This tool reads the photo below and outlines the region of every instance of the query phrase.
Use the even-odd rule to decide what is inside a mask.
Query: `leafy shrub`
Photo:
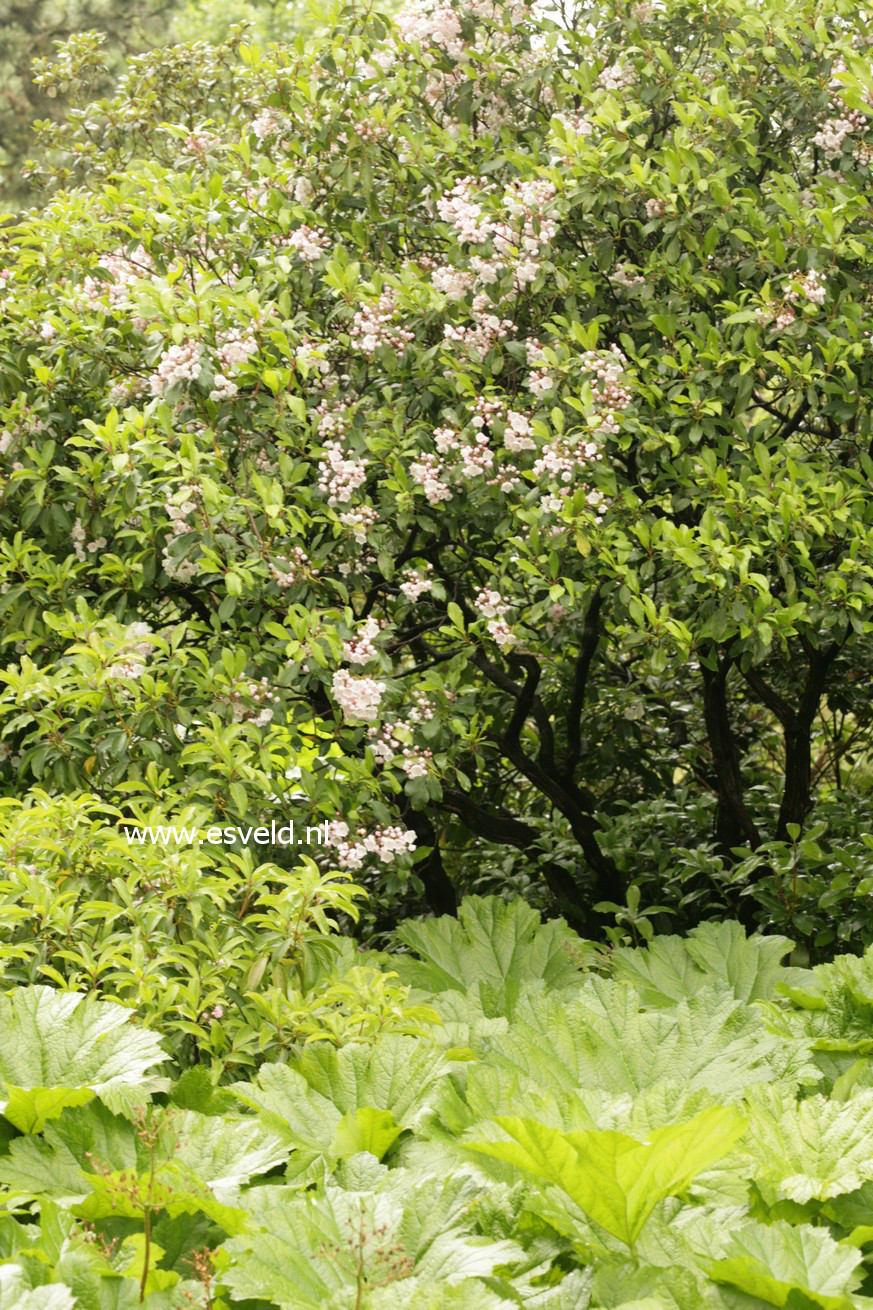
[[[443,914],[470,888],[524,888],[586,930],[603,925],[635,879],[659,881],[664,862],[619,819],[682,813],[691,885],[678,885],[677,929],[721,900],[750,924],[792,917],[812,948],[846,941],[855,915],[813,880],[808,904],[783,907],[771,872],[791,829],[868,789],[871,554],[869,479],[869,16],[847,0],[577,5],[572,25],[505,3],[414,7],[391,20],[349,7],[313,42],[177,47],[143,58],[114,96],[76,115],[57,137],[62,177],[83,182],[3,235],[1,584],[7,658],[0,701],[4,788],[92,793],[175,814],[190,803],[214,821],[252,821],[295,802],[333,825],[330,860],[378,887],[368,930],[384,934],[410,904]]]

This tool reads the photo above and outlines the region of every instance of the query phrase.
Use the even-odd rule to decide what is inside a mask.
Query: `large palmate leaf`
[[[731,1285],[769,1305],[785,1306],[793,1292],[799,1292],[811,1303],[825,1310],[854,1310],[855,1301],[851,1294],[861,1281],[857,1271],[862,1258],[859,1251],[836,1242],[826,1230],[809,1226],[767,1225],[748,1222],[734,1232],[722,1259],[716,1261],[710,1270],[713,1280]]]
[[[66,1106],[85,1104],[96,1095],[111,1110],[125,1112],[149,1099],[151,1093],[168,1085],[148,1071],[166,1058],[156,1035],[132,1025],[130,1011],[116,1004],[40,986],[21,988],[0,998],[0,1109],[7,1119],[23,1132],[38,1132],[47,1120],[57,1117]]]
[[[854,1191],[873,1178],[873,1091],[856,1091],[849,1101],[835,1102],[818,1095],[796,1102],[788,1099],[775,1087],[758,1088],[749,1099],[749,1130],[744,1146],[748,1150],[752,1175],[768,1204],[784,1198],[803,1203],[812,1199],[825,1200]]]
[[[517,1310],[518,1301],[507,1299],[490,1290],[478,1279],[471,1279],[461,1284],[436,1285],[409,1278],[393,1284],[371,1290],[365,1302],[365,1310]]]
[[[292,1169],[300,1168],[318,1156],[336,1159],[366,1150],[381,1159],[404,1127],[413,1127],[434,1098],[439,1082],[446,1076],[449,1067],[442,1053],[407,1036],[387,1035],[373,1045],[353,1044],[339,1049],[323,1045],[307,1048],[294,1065],[264,1065],[253,1084],[235,1084],[231,1090],[241,1102],[257,1112],[263,1123],[298,1151]]]
[[[523,998],[507,1034],[495,1038],[488,1056],[493,1063],[520,1070],[539,1084],[569,1091],[581,1086],[634,1095],[660,1081],[683,1082],[689,1092],[708,1090],[722,1102],[741,1097],[751,1083],[817,1081],[821,1075],[810,1060],[806,1041],[770,1033],[757,1007],[749,1007],[709,987],[670,1008],[643,1010],[639,993],[629,984],[590,978],[572,1000],[537,995]]]
[[[685,1123],[656,1130],[646,1142],[612,1131],[584,1131],[563,1133],[532,1120],[509,1116],[494,1120],[506,1139],[464,1143],[472,1150],[510,1164],[535,1177],[556,1185],[600,1226],[633,1249],[647,1219],[661,1199],[683,1192],[694,1177],[727,1154],[743,1134],[745,1121],[733,1110],[712,1106]]]
[[[71,1290],[62,1284],[50,1284],[33,1288],[29,1277],[21,1267],[13,1264],[0,1266],[0,1310],[75,1310],[76,1301]]]
[[[706,986],[716,985],[742,1002],[772,998],[778,984],[784,984],[802,976],[802,971],[785,968],[780,963],[793,946],[789,939],[779,936],[747,936],[741,925],[732,921],[700,924],[684,938],[670,935],[656,937],[643,948],[619,948],[611,956],[612,974],[616,980],[630,982],[638,989],[647,1003],[660,1005],[679,1001]]]
[[[537,912],[520,900],[508,902],[496,897],[471,896],[462,902],[458,915],[404,923],[396,935],[421,958],[398,957],[394,966],[404,981],[429,992],[464,991],[477,984],[481,998],[488,998],[490,1014],[508,1013],[524,983],[540,982],[548,989],[562,988],[577,981],[585,945],[561,919],[542,923]]]
[[[43,1134],[13,1140],[7,1157],[0,1157],[0,1182],[19,1198],[52,1199],[74,1206],[79,1215],[91,1219],[122,1213],[123,1203],[116,1194],[116,1184],[122,1173],[132,1178],[147,1175],[153,1163],[130,1122],[94,1101],[85,1107],[67,1108],[59,1118],[47,1124]],[[153,1161],[160,1194],[177,1203],[182,1195],[206,1198],[209,1207],[188,1205],[180,1214],[204,1209],[221,1221],[225,1215],[211,1203],[232,1206],[240,1186],[286,1160],[289,1147],[257,1120],[236,1117],[223,1119],[176,1111],[157,1135]],[[128,1207],[131,1217],[138,1213],[136,1206]]]
[[[510,1242],[494,1242],[472,1235],[470,1206],[479,1189],[468,1179],[429,1177],[388,1170],[378,1191],[354,1192],[327,1186],[321,1194],[299,1194],[284,1188],[261,1187],[249,1196],[250,1224],[247,1234],[230,1239],[222,1248],[234,1261],[222,1277],[237,1298],[264,1299],[285,1310],[308,1310],[327,1306],[340,1308],[355,1304],[355,1292],[360,1284],[372,1289],[409,1280],[417,1298],[423,1298],[426,1286],[439,1307],[440,1287],[488,1276],[496,1266],[520,1258],[520,1249]]]
[[[784,1030],[802,1033],[816,1050],[828,1052],[850,1052],[860,1055],[873,1055],[873,950],[868,949],[863,957],[839,956],[834,961],[803,972],[802,979],[778,987],[793,1003],[795,1009],[772,1011],[773,1027],[782,1025]]]
[[[591,1287],[591,1304],[598,1310],[702,1310],[715,1305],[715,1289],[706,1285],[707,1280],[695,1271],[677,1266],[652,1266],[640,1265],[635,1262],[611,1262],[602,1264],[595,1272]]]

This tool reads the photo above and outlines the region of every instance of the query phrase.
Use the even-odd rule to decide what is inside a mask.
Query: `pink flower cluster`
[[[300,258],[310,265],[318,261],[330,249],[330,241],[323,229],[304,224],[291,233],[287,240],[288,246],[295,251]]]
[[[378,719],[381,700],[386,690],[385,683],[370,677],[355,677],[348,670],[340,669],[334,673],[332,681],[332,693],[340,708],[345,720],[350,723],[371,722]]]
[[[70,531],[75,556],[79,562],[87,561],[87,553],[95,554],[106,547],[107,539],[102,536],[89,542],[86,531],[78,517]]]
[[[302,574],[309,566],[310,562],[304,551],[298,547],[292,547],[284,552],[288,557],[287,561],[281,561],[270,566],[272,576],[277,585],[282,588],[288,588],[297,584]]]
[[[506,417],[506,425],[503,438],[503,443],[506,449],[512,453],[535,449],[536,446],[530,435],[531,429],[530,419],[525,414],[513,410],[509,410]]]
[[[845,139],[853,133],[864,131],[867,125],[867,116],[860,111],[854,110],[847,112],[839,117],[826,120],[812,139],[814,144],[820,148],[825,154],[833,156],[841,153]]]
[[[370,616],[360,627],[356,636],[343,645],[343,657],[351,663],[360,665],[368,663],[378,658],[378,650],[374,643],[381,630],[380,623],[374,616]]]
[[[185,583],[196,575],[197,565],[191,560],[174,561],[169,551],[173,543],[180,537],[191,531],[190,516],[196,512],[197,508],[195,497],[199,494],[199,488],[193,483],[181,485],[176,494],[181,500],[177,502],[170,494],[165,503],[165,509],[170,522],[171,532],[165,543],[162,554],[162,566],[168,577]]]
[[[126,627],[123,641],[120,648],[116,653],[116,661],[104,671],[107,679],[120,680],[138,680],[145,671],[146,660],[151,650],[151,643],[148,639],[152,631],[149,625],[143,622],[135,622]]]
[[[473,282],[473,274],[468,271],[459,269],[447,264],[443,264],[435,268],[432,273],[432,283],[435,289],[446,296],[449,301],[456,301],[463,299]]]
[[[796,289],[789,291],[787,298],[798,304],[801,296],[817,305],[823,304],[827,295],[827,283],[816,270],[812,269],[805,274],[797,274],[794,280]]]
[[[247,679],[241,679],[234,684],[227,697],[230,704],[234,722],[252,721],[256,726],[263,726],[272,721],[274,714],[273,704],[279,702],[279,695],[272,690],[269,680],[265,677],[258,681]],[[252,709],[252,702],[258,708]]]
[[[95,303],[105,294],[113,307],[121,307],[128,304],[132,287],[139,279],[151,276],[154,271],[153,260],[140,243],[130,254],[120,250],[103,255],[98,260],[98,267],[108,273],[113,281],[108,283],[101,279],[86,276],[82,284],[82,293],[89,302]]]
[[[202,362],[202,350],[200,344],[192,339],[183,343],[171,346],[162,353],[154,373],[149,377],[148,384],[153,394],[160,395],[167,389],[181,382],[195,380],[199,374]]]
[[[556,195],[555,185],[544,178],[514,182],[504,193],[504,206],[513,221],[494,225],[494,247],[497,252],[505,256],[517,249],[521,255],[514,267],[514,286],[519,290],[535,279],[539,270],[540,252],[553,241],[557,232],[557,221],[546,212]]]
[[[395,20],[401,39],[407,42],[418,42],[425,48],[434,44],[454,59],[460,59],[464,52],[464,45],[461,39],[461,25],[458,15],[448,4],[428,4],[426,0],[411,0],[398,14]]]
[[[484,311],[483,301],[485,297],[475,297],[473,304],[472,315],[474,322],[467,326],[444,324],[444,340],[453,342],[466,349],[474,351],[483,356],[499,342],[515,330],[515,325],[510,319],[503,319],[493,313]]]
[[[626,360],[623,352],[616,348],[604,353],[593,351],[585,352],[581,358],[582,367],[593,375],[592,389],[596,421],[595,429],[615,434],[619,431],[618,414],[631,404],[632,397],[622,382]]]
[[[239,330],[234,329],[219,339],[217,343],[217,352],[219,360],[223,369],[229,369],[244,362],[259,350],[254,336],[250,333],[245,334]]]
[[[327,844],[336,850],[338,862],[341,868],[354,871],[362,867],[368,855],[374,855],[382,864],[389,864],[415,850],[416,834],[410,830],[404,830],[398,826],[376,827],[369,833],[362,827],[358,828],[355,837],[351,839],[349,825],[340,821],[334,821],[327,825]]]
[[[473,602],[475,608],[486,618],[503,617],[509,609],[509,605],[498,591],[488,588],[482,588],[476,596]]]
[[[395,323],[396,299],[393,289],[385,288],[376,303],[363,305],[354,316],[350,332],[352,346],[371,359],[381,347],[386,346],[400,353],[414,340],[413,333]]]
[[[632,65],[618,61],[610,65],[604,67],[598,75],[597,84],[600,88],[610,91],[620,90],[631,85],[635,79],[635,71]]]
[[[376,760],[383,764],[393,764],[402,769],[409,778],[426,776],[433,753],[428,749],[420,749],[409,743],[407,739],[411,732],[411,724],[403,720],[398,720],[393,723],[380,728],[372,727],[368,730],[369,744]]]
[[[426,498],[430,504],[436,504],[451,499],[452,493],[449,487],[443,479],[445,471],[445,463],[438,455],[428,452],[422,452],[417,461],[412,462],[410,466],[410,473],[414,481],[422,487]]]
[[[406,573],[404,581],[400,583],[399,589],[405,599],[412,603],[417,602],[420,596],[432,590],[432,582],[430,578],[419,573],[410,570]],[[432,567],[426,563],[422,566],[427,573]]]
[[[350,500],[357,489],[366,481],[367,471],[366,461],[349,456],[340,443],[333,440],[325,445],[324,454],[318,466],[319,489],[328,496],[328,504],[332,506]]]
[[[259,141],[263,141],[278,131],[280,126],[280,121],[277,111],[273,108],[268,107],[261,110],[252,121],[252,131]]]
[[[474,197],[478,187],[476,179],[470,176],[458,180],[451,189],[438,199],[436,206],[438,215],[451,226],[460,241],[470,244],[483,244],[489,240],[493,231],[493,224],[490,218],[484,214],[481,206]]]
[[[644,285],[646,280],[644,276],[634,270],[632,266],[626,263],[620,263],[616,267],[612,274],[612,279],[613,283],[627,289],[632,289],[640,285]]]
[[[375,508],[367,504],[362,504],[350,510],[342,512],[338,517],[340,521],[345,527],[350,528],[356,541],[361,544],[366,543],[369,533],[379,521],[379,516]]]
[[[794,305],[800,305],[804,300],[816,305],[824,304],[827,294],[827,283],[816,270],[810,270],[805,274],[797,273],[792,280],[792,284],[780,305],[764,304],[755,310],[756,321],[763,326],[771,324],[777,330],[783,330],[791,325],[797,317]]]

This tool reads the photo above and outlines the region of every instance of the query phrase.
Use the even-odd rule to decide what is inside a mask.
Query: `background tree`
[[[611,913],[685,920],[725,911],[790,926],[813,947],[869,931],[858,817],[869,788],[870,416],[869,14],[845,3],[579,6],[564,24],[479,0],[462,8],[413,6],[391,21],[353,8],[334,12],[328,37],[256,48],[238,38],[140,56],[118,94],[58,130],[65,179],[88,178],[6,236],[3,438],[7,649],[3,719],[9,789],[41,785],[175,811],[188,803],[208,822],[299,808],[332,820],[332,860],[377,880],[380,927],[410,890],[441,912],[472,884],[526,890],[590,929]]]

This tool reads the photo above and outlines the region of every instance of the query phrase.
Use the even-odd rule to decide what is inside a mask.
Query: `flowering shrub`
[[[499,846],[577,922],[593,920],[592,905],[623,902],[636,854],[618,862],[602,835],[624,809],[695,788],[693,845],[714,839],[725,860],[803,824],[829,769],[839,791],[863,753],[871,580],[869,406],[872,393],[868,129],[873,92],[866,27],[848,1],[581,5],[571,29],[516,2],[417,2],[396,21],[344,10],[324,40],[257,49],[238,40],[141,57],[118,92],[56,133],[60,176],[87,179],[2,236],[2,601],[6,638],[0,717],[7,790],[41,786],[242,817],[298,795],[338,836],[329,858],[376,881],[387,901],[411,885],[434,910],[452,909],[474,853]]]

